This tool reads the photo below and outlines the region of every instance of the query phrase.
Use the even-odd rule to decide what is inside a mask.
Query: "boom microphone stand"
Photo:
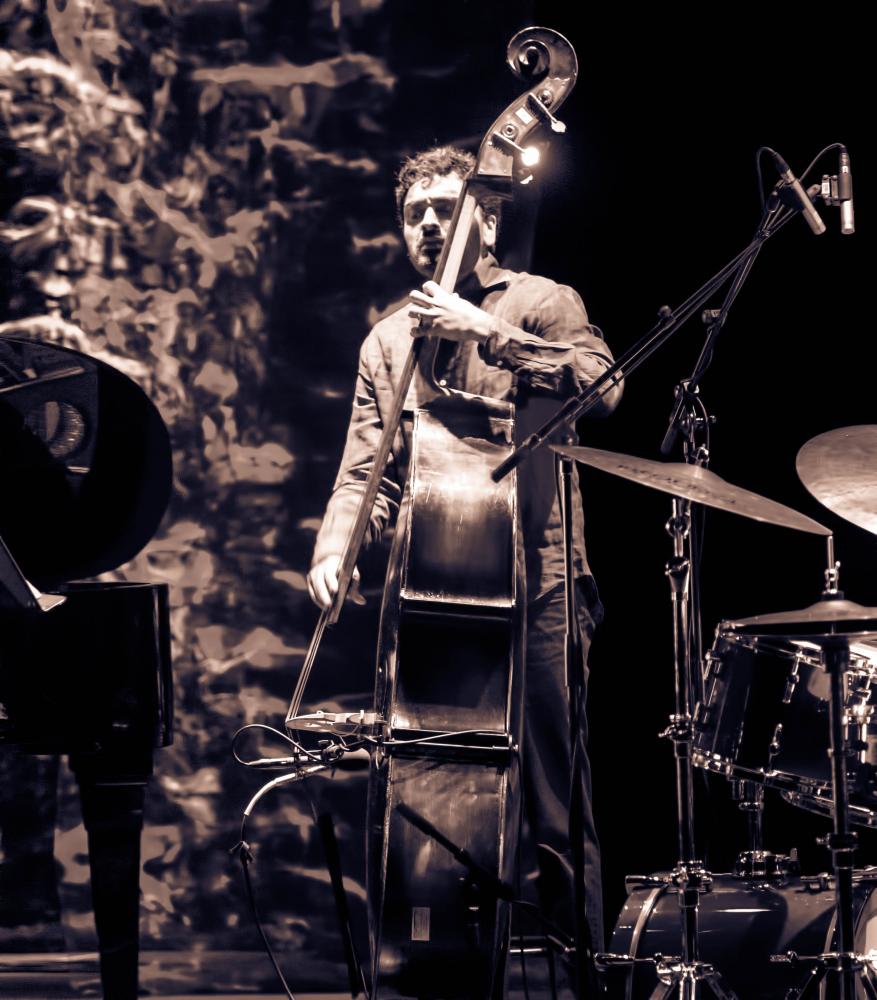
[[[673,538],[674,554],[667,567],[674,617],[675,713],[665,734],[673,741],[676,760],[677,812],[680,861],[672,877],[678,888],[681,914],[682,960],[669,963],[655,956],[660,982],[653,997],[668,997],[678,989],[679,1000],[695,1000],[704,981],[720,1000],[732,1000],[735,995],[726,989],[718,972],[698,959],[697,914],[699,895],[708,885],[708,877],[695,857],[691,751],[693,739],[691,664],[692,659],[691,626],[689,616],[692,555],[690,503],[675,497],[673,515],[667,529]],[[497,482],[517,466],[528,452],[542,445],[558,427],[574,422],[669,339],[672,335],[729,278],[734,278],[721,309],[705,316],[710,322],[708,336],[692,377],[679,387],[671,421],[661,449],[666,455],[681,428],[690,435],[685,460],[705,464],[709,450],[694,448],[693,435],[697,425],[708,426],[709,419],[701,405],[700,414],[692,407],[699,382],[713,355],[714,344],[728,313],[764,242],[803,207],[783,208],[779,197],[770,198],[753,239],[747,247],[675,311],[666,306],[659,311],[659,323],[578,396],[571,399],[491,473]],[[631,964],[630,956],[600,955],[597,960],[600,968],[614,963]],[[577,948],[580,952],[587,945],[580,932],[582,914],[577,913]],[[583,971],[581,955],[577,961],[577,983],[582,997]],[[581,868],[575,872],[577,893],[584,882]],[[700,645],[700,623],[695,620],[698,652]],[[566,589],[571,590],[568,570]]]
[[[574,564],[572,508],[573,460],[556,452],[555,464],[563,534],[565,598],[565,652],[566,682],[569,716],[570,785],[569,838],[573,864],[575,919],[575,974],[576,994],[581,999],[599,995],[593,958],[594,948],[586,913],[585,857],[584,841],[585,805],[582,775],[584,765],[581,735],[585,704],[584,673],[577,613]]]
[[[699,896],[710,889],[712,878],[698,858],[695,842],[692,749],[694,734],[692,709],[695,700],[694,679],[696,665],[699,682],[702,627],[699,610],[698,578],[700,535],[689,501],[674,496],[672,515],[665,528],[673,540],[673,555],[666,568],[672,600],[675,695],[675,711],[668,728],[661,735],[673,741],[675,764],[679,860],[669,879],[677,888],[680,916],[681,960],[669,962],[662,956],[654,956],[660,982],[653,996],[670,997],[677,989],[680,1000],[698,997],[702,983],[718,998],[734,997],[723,981],[720,970],[700,960],[698,925]],[[710,457],[708,444],[697,445],[698,432],[703,432],[707,443],[710,417],[698,393],[699,385],[714,356],[715,344],[729,312],[762,245],[753,240],[753,250],[740,264],[720,309],[707,311],[703,318],[708,324],[707,337],[692,375],[677,386],[673,411],[660,450],[666,456],[680,433],[684,435],[684,462],[706,468]],[[768,204],[757,232],[768,231],[780,205]]]
[[[784,207],[784,193],[788,188],[785,180],[775,190],[769,201],[761,224],[753,239],[742,251],[679,306],[675,310],[665,305],[658,310],[658,323],[577,396],[573,396],[562,406],[539,428],[526,438],[492,473],[494,480],[499,481],[520,464],[529,453],[544,444],[552,433],[564,424],[572,424],[587,412],[608,392],[634,371],[664,344],[730,278],[737,275],[740,268],[757,255],[763,244],[801,210],[797,204],[792,207]]]

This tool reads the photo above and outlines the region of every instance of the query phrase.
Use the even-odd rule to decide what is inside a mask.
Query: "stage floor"
[[[163,1000],[287,1000],[285,994],[278,992],[273,972],[266,956],[260,952],[165,952],[150,950],[142,953],[140,968],[140,992],[142,997],[154,997]],[[0,953],[0,1000],[82,1000],[101,997],[97,953]],[[546,961],[539,956],[527,959],[527,992],[523,988],[520,961],[515,960],[510,968],[508,1000],[549,1000],[551,996]],[[290,955],[282,965],[289,985],[297,1000],[347,1000],[351,993],[343,991],[344,971],[325,977],[329,988],[321,989],[315,985],[314,970],[298,969],[303,988],[297,988],[295,967]],[[204,967],[213,968],[215,988],[205,989],[203,982]],[[242,982],[241,970],[248,970],[253,981],[259,980],[259,987],[248,987]],[[558,990],[558,1000],[571,1000],[571,992]],[[236,974],[223,977],[223,969],[234,969]],[[186,979],[198,978],[188,990]]]

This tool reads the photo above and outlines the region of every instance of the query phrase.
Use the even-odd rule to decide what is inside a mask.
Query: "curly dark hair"
[[[419,181],[454,173],[464,179],[472,173],[476,164],[475,156],[468,151],[449,145],[433,147],[409,157],[403,162],[398,172],[395,192],[397,215],[401,224],[403,204],[409,189]],[[501,200],[497,196],[479,194],[476,198],[484,213],[496,216],[499,225],[501,210]]]

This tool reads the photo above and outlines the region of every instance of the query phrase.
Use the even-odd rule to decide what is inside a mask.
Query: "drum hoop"
[[[736,632],[731,628],[718,633],[711,648],[711,654],[722,640],[730,645],[742,647],[756,654],[760,652],[770,653],[793,660],[797,660],[817,669],[823,669],[822,656],[808,651],[792,643],[780,641],[780,637],[768,634],[764,635],[757,634],[749,635]]]
[[[804,778],[784,771],[769,771],[744,767],[714,752],[707,753],[696,749],[692,753],[692,761],[694,765],[710,773],[716,773],[728,778],[751,781],[766,787],[797,794],[807,797],[818,797],[819,793],[829,791],[830,785],[811,778]],[[811,793],[802,789],[814,789]]]
[[[799,790],[787,789],[780,789],[781,796],[791,805],[797,808],[801,808],[818,815],[831,817],[832,800],[819,793],[831,790],[827,787],[818,789],[815,794],[808,794]],[[849,803],[850,820],[854,825],[863,826],[869,829],[877,829],[877,811],[855,803]],[[877,871],[872,877],[877,878]]]
[[[769,634],[742,634],[731,629],[717,630],[717,632],[707,658],[722,659],[714,652],[721,642],[744,648],[755,654],[765,652],[804,663],[812,668],[824,670],[823,654],[802,649],[794,640],[781,641],[781,637]],[[851,672],[874,680],[877,673],[877,650],[873,659],[862,653],[850,653]]]
[[[629,951],[632,958],[637,958],[640,940],[644,931],[661,895],[667,890],[667,884],[652,888],[640,909],[631,937]],[[627,979],[625,1000],[632,1000],[632,994],[634,982],[633,967]]]

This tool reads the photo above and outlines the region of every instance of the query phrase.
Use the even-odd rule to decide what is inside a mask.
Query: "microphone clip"
[[[821,183],[816,193],[822,200],[825,205],[840,208],[841,216],[841,231],[845,236],[855,232],[851,182],[848,174],[842,175],[823,175]]]
[[[841,234],[848,235],[855,233],[855,221],[853,201],[853,185],[850,164],[850,158],[845,146],[840,144],[839,166],[838,173],[833,175],[823,175],[819,193],[825,205],[840,208]]]
[[[827,175],[823,175],[818,195],[826,205],[834,207],[839,207],[844,200],[849,200],[849,196],[846,198],[841,197],[839,190],[838,175]]]

